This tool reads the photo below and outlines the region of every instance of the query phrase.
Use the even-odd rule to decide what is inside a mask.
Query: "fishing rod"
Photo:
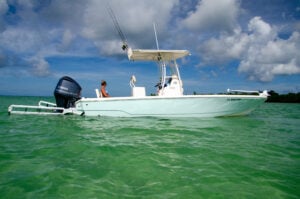
[[[155,37],[156,42],[157,50],[159,50],[158,37],[157,39],[156,25],[154,21],[153,24],[153,25]]]
[[[121,29],[117,19],[110,5],[108,3],[107,5],[107,9],[110,16],[118,33],[121,39],[123,44],[122,46],[122,50],[124,50],[124,51],[128,49],[127,39],[126,38],[124,34]]]

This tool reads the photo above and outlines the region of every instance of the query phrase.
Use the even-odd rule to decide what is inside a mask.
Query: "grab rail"
[[[39,101],[38,105],[40,106],[51,107],[56,107],[58,106],[54,103],[49,102],[45,101]]]

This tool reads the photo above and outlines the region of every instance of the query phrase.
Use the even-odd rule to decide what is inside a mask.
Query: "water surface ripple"
[[[260,108],[247,117],[192,119],[128,118],[89,117],[67,116],[39,116],[7,115],[7,108],[9,104],[34,104],[40,99],[36,97],[0,97],[0,198],[300,198],[300,176],[299,172],[300,164],[300,104],[265,104]]]

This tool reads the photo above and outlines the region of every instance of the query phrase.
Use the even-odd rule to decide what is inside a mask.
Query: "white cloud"
[[[153,22],[156,22],[158,31],[162,33],[158,36],[167,35],[163,33],[172,18],[171,13],[173,7],[178,4],[178,0],[172,0],[164,1],[156,0],[152,1],[116,0],[107,1],[91,0],[84,1],[80,0],[58,0],[46,1],[24,0],[15,0],[10,3],[16,11],[9,14],[5,21],[3,20],[8,8],[6,1],[0,1],[0,67],[7,67],[12,69],[16,67],[21,71],[27,71],[35,76],[45,76],[50,75],[51,67],[45,59],[49,56],[57,55],[64,56],[79,56],[86,55],[87,51],[95,48],[99,48],[99,54],[106,55],[114,55],[122,53],[121,47],[121,43],[107,10],[107,2],[111,5],[119,21],[121,27],[124,33],[127,37],[130,45],[137,46],[141,48],[150,47],[155,44],[152,26]],[[81,42],[85,42],[84,46]]]
[[[248,24],[248,30],[244,31],[237,23],[239,14],[241,9],[239,0],[201,0],[194,9],[188,7],[197,3],[189,3],[185,10],[194,10],[186,15],[179,13],[178,6],[183,3],[178,0],[163,1],[159,0],[148,1],[144,0],[112,0],[108,1],[90,0],[85,1],[79,0],[57,0],[47,1],[25,0],[14,0],[17,11],[4,21],[4,16],[8,9],[6,1],[0,1],[0,67],[7,66],[23,66],[28,70],[30,64],[32,74],[40,76],[49,74],[51,67],[46,60],[47,56],[60,55],[68,55],[75,56],[87,54],[90,49],[98,48],[101,55],[115,55],[121,53],[121,43],[107,10],[106,3],[109,2],[115,13],[123,32],[127,36],[129,44],[138,48],[155,48],[155,41],[152,24],[156,22],[159,41],[172,48],[177,44],[180,48],[186,47],[192,50],[196,49],[204,63],[218,62],[218,64],[233,60],[241,61],[237,71],[247,75],[251,80],[270,81],[277,75],[299,74],[300,58],[299,23],[294,22],[296,31],[287,39],[278,38],[277,28],[264,21],[259,17],[252,18]],[[205,42],[202,36],[205,35]],[[218,34],[218,37],[211,37]]]
[[[182,24],[188,28],[194,31],[231,31],[236,23],[236,18],[238,14],[239,8],[239,4],[237,0],[203,0],[199,2],[196,10],[190,13],[188,17],[182,21]]]
[[[71,31],[70,29],[66,29],[63,34],[62,36],[61,49],[62,51],[66,51],[68,49],[75,37],[75,36]]]
[[[300,41],[299,33],[295,33],[287,40],[278,39],[276,40],[270,41],[264,46],[262,46],[254,52],[249,50],[247,56],[241,63],[238,70],[241,72],[248,74],[249,78],[253,80],[270,81],[274,78],[275,75],[285,75],[300,74],[300,45],[296,46],[293,41],[293,37],[296,37],[298,44]]]
[[[122,41],[112,40],[109,40],[105,41],[95,41],[94,43],[102,54],[105,55],[112,56],[118,54],[124,54],[124,52],[121,48],[122,43],[120,42]]]
[[[271,26],[265,22],[261,20],[261,17],[253,17],[255,18],[251,19],[248,25],[248,29],[251,31],[253,31],[258,34],[263,35],[268,35],[271,31]]]
[[[256,40],[259,39],[259,42],[264,40],[268,40],[271,38],[275,37],[276,35],[274,31],[268,23],[264,22],[261,18],[262,17],[255,17],[251,19],[248,25],[248,30],[252,32],[253,34],[253,38],[254,36]]]
[[[10,21],[15,24],[6,23],[6,28],[0,35],[0,45],[6,50],[2,52],[10,52],[21,57],[43,57],[72,52],[79,54],[86,54],[85,49],[97,47],[101,55],[113,55],[121,53],[121,43],[107,10],[107,1],[89,0],[83,3],[82,0],[73,0],[71,4],[69,0],[53,0],[48,2],[31,0],[16,0],[15,4],[17,13],[10,13]],[[129,44],[142,48],[149,47],[154,44],[154,34],[152,28],[153,21],[157,23],[157,28],[159,32],[164,32],[171,17],[172,8],[178,3],[178,0],[160,1],[161,0],[148,1],[144,1],[124,0],[124,1],[113,0],[108,2],[114,10],[124,34],[128,37]],[[73,45],[73,43],[78,42],[78,38],[86,39],[89,45],[93,44],[95,45],[85,48],[75,48],[81,44]],[[8,8],[5,0],[0,2],[0,15],[3,16]],[[1,18],[0,20],[0,29],[1,27]]]
[[[236,28],[233,32],[233,34],[231,35],[225,34],[221,34],[219,38],[214,38],[207,40],[209,41],[204,42],[204,44],[199,47],[200,54],[203,58],[204,63],[211,62],[222,63],[228,61],[232,59],[240,59],[240,58],[245,52],[249,45],[250,39],[247,34],[241,32],[240,28]]]
[[[178,0],[173,0],[163,1],[159,0],[147,1],[140,1],[126,0],[118,1],[114,0],[112,1],[108,1],[115,14],[123,33],[127,38],[130,45],[139,47],[140,48],[150,48],[154,43],[154,35],[152,27],[153,22],[155,22],[158,30],[162,35],[169,25],[167,25],[171,18],[171,13],[172,9],[178,2]],[[83,17],[84,21],[84,26],[82,30],[82,35],[87,38],[91,39],[96,42],[98,47],[100,42],[102,43],[100,50],[105,54],[111,54],[111,50],[107,48],[110,47],[112,42],[120,41],[117,31],[114,27],[113,22],[109,15],[106,4],[102,1],[92,0],[88,6]],[[106,49],[105,44],[109,44]],[[114,53],[119,53],[119,50]]]
[[[31,62],[32,68],[31,66],[31,71],[35,76],[39,76],[41,77],[50,75],[49,67],[49,63],[43,58],[35,57],[29,60],[30,64]]]
[[[203,47],[199,49],[204,56],[203,60],[206,62],[217,62],[219,63],[233,59],[240,60],[238,71],[247,75],[250,80],[271,81],[275,75],[283,75],[300,74],[300,32],[295,32],[286,40],[279,38],[275,27],[271,27],[268,23],[264,22],[260,17],[255,17],[248,23],[249,34],[236,29],[232,35],[222,35],[218,38],[213,38],[204,43]]]
[[[43,41],[43,34],[34,30],[29,29],[25,28],[14,27],[10,27],[0,34],[0,42],[6,49],[14,52],[23,53],[29,53],[35,51],[35,52],[41,47],[44,42]]]
[[[63,0],[59,1],[55,0],[47,2],[46,1],[24,0],[16,1],[11,3],[15,8],[16,12],[10,13],[6,18],[5,28],[1,33],[1,17],[5,15],[2,1],[0,1],[0,49],[3,54],[1,57],[0,67],[20,67],[20,70],[26,70],[36,76],[45,76],[50,74],[50,66],[45,60],[46,56],[59,55],[68,51],[78,31],[82,26],[82,22],[79,20],[82,18],[81,9],[84,9],[84,4],[80,1],[73,1],[71,2]]]

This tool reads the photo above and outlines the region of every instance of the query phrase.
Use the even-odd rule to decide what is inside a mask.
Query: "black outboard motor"
[[[75,106],[75,102],[81,98],[80,96],[81,92],[81,87],[76,81],[71,78],[67,76],[63,76],[59,81],[54,91],[54,95],[56,100],[56,103],[58,107],[67,108],[73,107]]]

